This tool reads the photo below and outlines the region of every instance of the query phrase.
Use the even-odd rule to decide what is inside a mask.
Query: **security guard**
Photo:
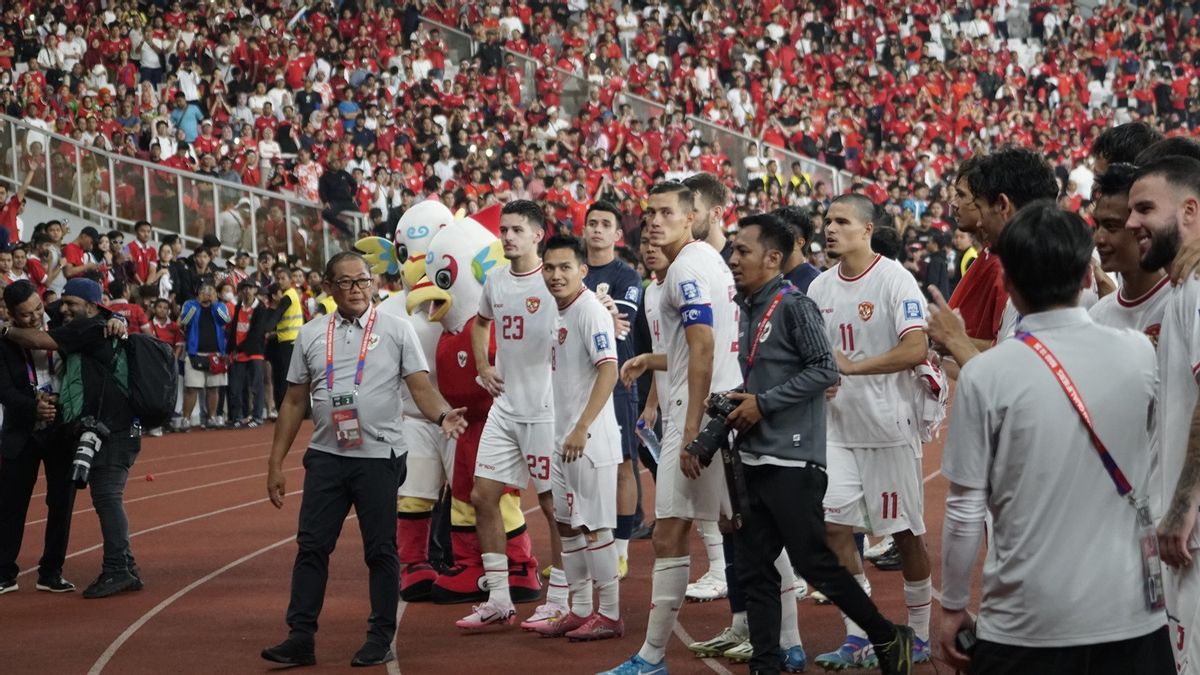
[[[271,367],[273,397],[276,410],[278,411],[286,393],[288,369],[291,362],[293,349],[301,327],[304,323],[303,307],[299,293],[294,287],[290,270],[286,264],[278,263],[272,270],[276,284],[274,289],[278,294],[273,315],[274,335],[267,347],[267,357]]]

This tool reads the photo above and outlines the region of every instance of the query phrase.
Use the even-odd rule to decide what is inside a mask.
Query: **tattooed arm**
[[[1159,527],[1158,532],[1162,560],[1173,567],[1183,567],[1191,563],[1192,557],[1188,547],[1188,542],[1192,531],[1196,524],[1197,506],[1200,501],[1200,401],[1193,412],[1184,464],[1168,509]]]

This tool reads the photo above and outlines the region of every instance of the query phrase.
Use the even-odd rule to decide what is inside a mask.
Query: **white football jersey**
[[[1184,464],[1194,411],[1200,389],[1197,384],[1197,375],[1200,371],[1200,282],[1191,276],[1180,287],[1168,287],[1169,300],[1162,320],[1161,337],[1158,350],[1159,384],[1157,407],[1157,438],[1159,442],[1158,462],[1161,492],[1151,497],[1151,501],[1159,501],[1164,512],[1169,505]],[[1193,528],[1189,549],[1200,548],[1197,528]]]
[[[645,290],[644,312],[651,339],[651,353],[665,353],[666,349],[662,334],[661,315],[661,301],[663,290],[663,281],[653,281]],[[660,405],[665,399],[668,388],[666,371],[654,370],[653,375],[656,390],[660,399]]]
[[[551,358],[555,404],[555,424],[556,446],[560,448],[563,441],[574,427],[587,404],[597,377],[597,367],[606,362],[617,363],[617,355],[612,316],[591,290],[585,288],[572,302],[558,311],[556,338],[551,349]],[[596,466],[609,466],[621,463],[621,439],[611,392],[605,406],[589,428],[585,456]]]
[[[479,316],[493,320],[496,345],[496,367],[504,383],[504,393],[494,399],[493,410],[511,419],[524,422],[548,421],[553,419],[551,372],[549,357],[557,321],[556,302],[546,287],[540,264],[534,271],[519,275],[507,267],[487,277],[481,297]]]
[[[926,302],[913,275],[894,260],[879,256],[862,274],[852,278],[842,276],[840,264],[822,274],[812,282],[808,294],[819,306],[832,347],[854,360],[881,355],[895,348],[906,333],[926,328]],[[915,380],[911,371],[883,375],[842,376],[838,392],[829,405],[827,439],[829,443],[850,448],[886,447],[919,442],[919,420],[915,419],[912,402],[916,399]]]
[[[660,304],[662,330],[668,367],[666,396],[660,389],[660,408],[667,417],[682,430],[684,426],[688,400],[688,376],[689,350],[685,333],[686,326],[693,323],[710,323],[713,330],[714,352],[710,392],[721,392],[741,386],[743,380],[738,362],[738,309],[733,299],[736,292],[731,272],[717,251],[704,242],[694,241],[685,245],[673,262],[665,276]]]
[[[1153,288],[1139,298],[1128,300],[1123,297],[1121,289],[1102,298],[1088,311],[1096,323],[1112,327],[1132,329],[1146,334],[1157,347],[1164,314],[1171,296],[1168,276],[1164,276]]]

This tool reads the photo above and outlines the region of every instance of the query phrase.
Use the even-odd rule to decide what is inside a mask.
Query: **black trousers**
[[[330,203],[330,207],[322,212],[322,218],[343,234],[351,237],[355,235],[353,223],[342,219],[341,215],[343,212],[358,211],[358,205],[352,201],[336,201]]]
[[[1163,628],[1143,636],[1123,641],[1073,647],[1051,648],[1035,648],[1005,645],[984,641],[979,642],[972,656],[970,675],[1130,675],[1173,675],[1176,670],[1170,643],[1168,627]]]
[[[48,508],[43,554],[39,562],[39,579],[53,580],[62,574],[68,543],[76,490],[71,480],[73,449],[61,438],[52,440],[31,438],[17,457],[0,459],[0,581],[15,580],[19,572],[16,560],[22,545],[27,514],[38,475],[39,465],[44,466],[47,486],[45,501]]]
[[[272,373],[273,398],[277,412],[286,394],[288,386],[287,373],[290,363],[295,342],[280,342],[273,340],[267,345],[266,356],[271,365]]]
[[[848,616],[864,629],[872,643],[881,644],[893,639],[894,627],[878,610],[827,544],[822,503],[827,484],[826,472],[816,467],[744,466],[748,503],[742,528],[737,531],[737,569],[745,595],[753,652],[749,667],[753,673],[779,673],[781,654],[778,640],[780,628],[780,578],[774,563],[785,548],[797,572],[812,586],[824,594]]]
[[[312,640],[318,628],[317,620],[323,605],[328,575],[328,563],[351,507],[355,509],[363,542],[364,556],[369,572],[370,615],[368,641],[383,645],[389,645],[395,635],[399,597],[399,560],[396,542],[396,494],[406,475],[406,454],[390,459],[351,458],[309,449],[303,461],[306,473],[299,517],[298,548],[293,571],[290,602],[286,616],[292,639]]]

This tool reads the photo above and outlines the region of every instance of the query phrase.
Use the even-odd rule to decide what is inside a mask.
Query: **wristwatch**
[[[451,412],[452,411],[448,410],[442,412],[439,416],[437,420],[438,427],[439,425],[440,427]],[[7,332],[7,326],[5,326],[5,335]]]

